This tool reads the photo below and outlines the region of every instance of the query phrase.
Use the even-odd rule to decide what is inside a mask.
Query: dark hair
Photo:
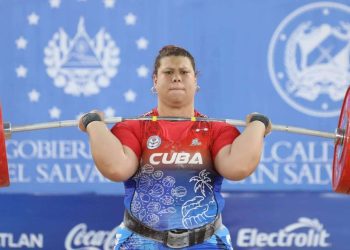
[[[153,75],[157,74],[158,69],[160,66],[160,60],[165,57],[172,56],[183,56],[189,58],[191,62],[193,69],[196,75],[198,75],[197,74],[194,57],[185,49],[174,45],[167,45],[160,49],[160,50],[155,60],[154,66]]]

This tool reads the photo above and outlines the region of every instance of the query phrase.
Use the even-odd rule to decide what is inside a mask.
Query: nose
[[[176,82],[174,83],[178,82],[181,82],[181,79],[180,74],[176,73],[174,73],[172,78],[172,82]]]

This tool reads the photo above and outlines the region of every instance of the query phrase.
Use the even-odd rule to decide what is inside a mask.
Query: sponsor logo
[[[0,249],[10,249],[14,248],[18,249],[19,248],[40,249],[44,248],[44,238],[43,234],[26,233],[22,233],[18,236],[11,233],[0,232]]]
[[[311,247],[326,248],[332,246],[327,241],[330,235],[320,222],[316,219],[312,219],[303,217],[299,218],[298,222],[291,224],[280,230],[276,232],[261,232],[256,228],[243,228],[238,231],[237,242],[237,246],[242,247],[274,247],[278,248],[283,247]]]
[[[65,242],[65,250],[82,250],[80,249],[88,250],[113,250],[115,242],[114,241],[115,236],[116,228],[110,231],[106,231],[100,230],[99,231],[93,230],[88,230],[87,224],[81,223],[72,228],[66,237]]]
[[[160,137],[155,135],[155,136],[148,137],[150,138],[147,141],[147,145],[148,149],[154,149],[158,148],[161,144],[161,139]]]
[[[203,162],[202,157],[200,153],[196,153],[193,155],[189,154],[191,153],[182,152],[178,153],[177,152],[173,153],[153,153],[150,157],[150,163],[154,165],[159,165],[160,163],[165,164],[203,164]]]
[[[350,64],[349,60],[350,52],[350,24],[349,19],[350,7],[343,4],[332,2],[317,2],[300,7],[287,16],[279,25],[274,33],[269,46],[268,57],[268,64],[269,72],[273,85],[282,99],[293,108],[308,115],[320,117],[333,117],[339,115],[339,109],[348,86],[350,78]]]

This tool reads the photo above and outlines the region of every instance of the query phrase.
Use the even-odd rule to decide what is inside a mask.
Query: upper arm
[[[125,122],[122,122],[115,125],[111,130],[115,137],[116,136],[123,146],[124,152],[131,155],[131,151],[130,153],[129,150],[133,151],[134,155],[136,156],[137,160],[139,160],[141,156],[142,147],[141,146],[142,137],[141,136],[142,132],[141,129],[141,123],[138,121],[129,121]]]
[[[214,164],[216,169],[219,173],[225,177],[220,171],[222,169],[219,167],[224,165],[227,158],[230,153],[231,148],[231,144],[229,144],[221,148],[214,159]]]
[[[111,130],[112,134],[119,140],[122,145],[123,153],[123,161],[122,171],[118,171],[118,173],[114,176],[113,180],[124,181],[128,179],[134,175],[138,169],[142,150],[141,145],[141,127],[139,121],[135,121],[131,122],[124,122],[116,124]]]
[[[243,133],[233,141],[231,145],[223,148],[219,151],[215,159],[215,166],[217,171],[224,177],[228,179],[235,180],[240,180],[245,178],[251,174],[255,170],[259,163],[263,146],[263,133],[265,128],[262,123],[252,123],[248,126],[247,126]]]
[[[225,178],[232,179],[233,170],[233,166],[229,166],[232,162],[229,156],[230,156],[232,144],[240,134],[240,131],[235,127],[228,124],[216,124],[216,127],[213,128],[212,140],[212,144],[211,151],[214,163],[215,168],[218,172],[221,175]]]
[[[125,165],[123,168],[123,172],[117,177],[119,177],[117,181],[125,181],[130,178],[135,174],[138,169],[139,165],[139,160],[137,156],[133,150],[127,146],[124,146],[123,144],[123,150],[126,158]]]
[[[215,160],[217,156],[220,151],[225,152],[229,149],[228,145],[231,145],[234,140],[240,135],[240,131],[235,127],[225,123],[213,123],[212,127],[211,144],[211,154],[213,159]],[[222,151],[223,148],[228,148],[226,149]]]
[[[239,152],[234,153],[232,156],[231,152],[232,148],[232,144],[228,145],[227,145],[220,149],[214,161],[216,171],[222,176],[227,179],[234,180],[239,180],[244,179],[247,175],[247,174],[244,167],[239,160],[240,157],[238,156]]]

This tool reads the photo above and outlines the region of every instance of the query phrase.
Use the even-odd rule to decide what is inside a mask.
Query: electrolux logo
[[[312,219],[303,217],[299,218],[297,222],[289,225],[284,228],[279,230],[275,232],[262,232],[255,228],[243,228],[238,231],[237,242],[237,246],[242,247],[269,247],[273,248],[288,247],[310,247],[327,248],[331,246],[329,242],[330,235],[320,222],[316,219]]]

